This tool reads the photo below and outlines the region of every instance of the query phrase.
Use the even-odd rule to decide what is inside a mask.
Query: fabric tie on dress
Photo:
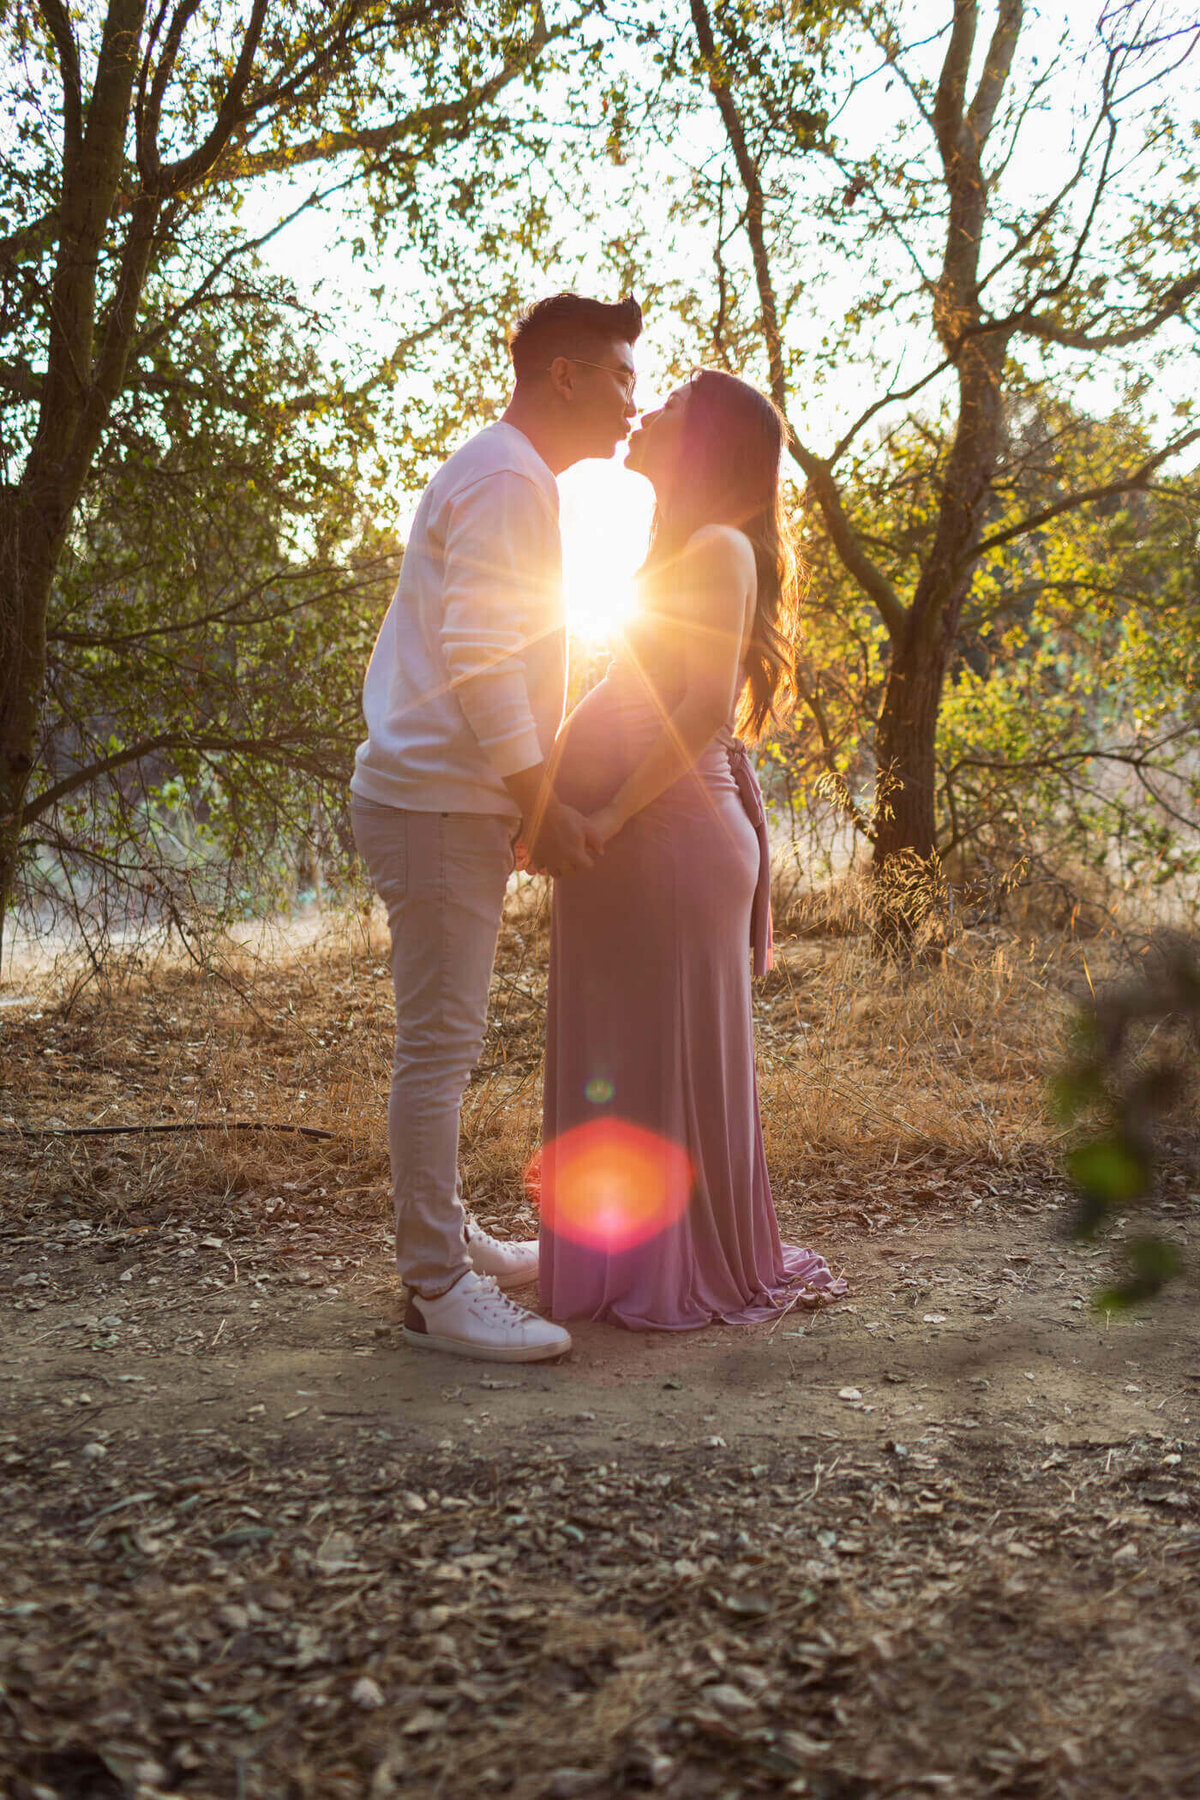
[[[756,833],[759,847],[759,871],[751,912],[750,942],[753,953],[753,973],[757,978],[773,968],[773,928],[770,887],[770,851],[764,802],[757,776],[746,745],[726,726],[716,738],[727,751],[732,775],[744,809]]]

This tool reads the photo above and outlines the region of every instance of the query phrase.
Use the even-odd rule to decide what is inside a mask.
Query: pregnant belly
[[[648,750],[662,725],[649,700],[608,676],[589,692],[566,720],[555,745],[555,790],[559,798],[587,814],[606,804]]]

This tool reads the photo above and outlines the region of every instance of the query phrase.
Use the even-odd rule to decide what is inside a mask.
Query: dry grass
[[[381,919],[346,914],[263,955],[244,944],[208,945],[199,964],[118,969],[83,986],[60,968],[35,1007],[12,1009],[9,1047],[32,1058],[5,1108],[11,1123],[26,1126],[241,1120],[321,1127],[334,1135],[324,1143],[276,1132],[59,1140],[24,1175],[37,1188],[65,1180],[109,1206],[150,1221],[187,1195],[277,1197],[290,1181],[365,1222],[386,1218],[385,1109],[393,1013]],[[931,956],[905,963],[877,955],[862,928],[858,896],[847,889],[839,912],[823,899],[821,918],[780,907],[804,933],[781,933],[775,971],[755,988],[762,1105],[772,1171],[783,1208],[820,1173],[867,1179],[877,1193],[903,1171],[1016,1166],[1051,1154],[1055,1138],[1044,1109],[1045,1076],[1057,1063],[1074,998],[1121,963],[1118,939],[994,924],[966,929]],[[463,1174],[469,1192],[489,1218],[526,1229],[532,1221],[522,1175],[538,1143],[548,912],[542,884],[528,884],[511,896],[499,946],[487,1038],[463,1113]]]

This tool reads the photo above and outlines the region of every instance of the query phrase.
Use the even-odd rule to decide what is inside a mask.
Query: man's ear
[[[561,355],[554,358],[548,366],[547,372],[552,390],[556,396],[566,401],[573,399],[577,373],[573,358]]]

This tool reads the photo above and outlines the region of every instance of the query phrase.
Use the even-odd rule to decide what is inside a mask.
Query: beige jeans
[[[355,841],[387,910],[396,1014],[395,1048],[388,1110],[389,1149],[395,1213],[397,1266],[404,1282],[421,1294],[442,1292],[469,1267],[457,1170],[460,1100],[482,1045],[491,975],[506,883],[514,865],[512,823],[495,815],[403,811],[354,796],[351,809]]]

